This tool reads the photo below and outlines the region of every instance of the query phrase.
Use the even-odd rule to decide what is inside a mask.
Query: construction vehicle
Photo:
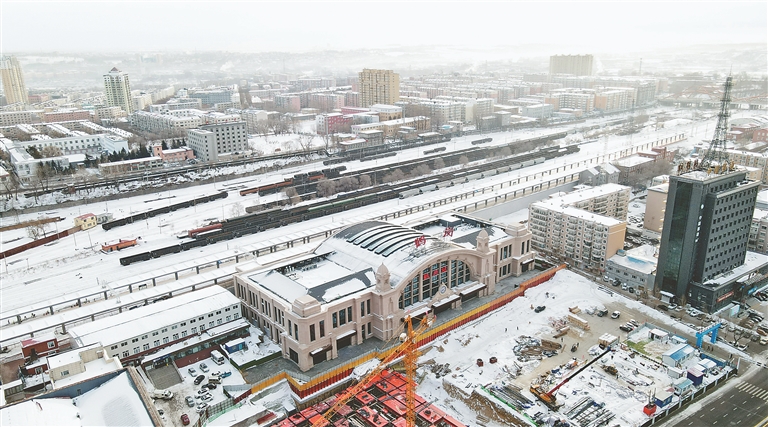
[[[312,427],[324,427],[332,424],[330,420],[348,401],[368,387],[371,381],[384,371],[394,361],[402,357],[406,374],[406,427],[416,427],[416,415],[417,415],[415,394],[416,380],[416,364],[419,356],[418,343],[423,333],[432,325],[434,317],[427,314],[418,327],[413,329],[411,318],[408,314],[404,320],[404,331],[399,337],[401,344],[392,350],[390,354],[370,372],[366,375],[355,385],[345,390],[328,410],[312,419]]]
[[[553,388],[548,392],[545,391],[542,384],[533,383],[530,387],[529,391],[540,400],[548,407],[554,411],[557,411],[560,405],[558,405],[555,394],[557,390],[568,382],[577,375],[607,354],[611,351],[611,347],[607,347],[604,352],[584,365]]]

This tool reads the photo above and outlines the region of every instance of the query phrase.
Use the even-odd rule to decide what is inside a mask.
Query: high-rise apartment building
[[[127,114],[131,114],[134,110],[130,84],[128,74],[121,71],[114,67],[104,77],[104,83],[107,107],[117,106],[122,108]]]
[[[368,107],[375,104],[384,104],[393,105],[399,100],[400,82],[399,74],[395,73],[391,70],[365,69],[359,73],[359,81],[360,107]]]
[[[593,72],[593,55],[555,55],[550,57],[550,63],[549,74],[570,74],[580,76],[591,76]]]
[[[21,68],[16,56],[3,56],[0,60],[0,76],[2,79],[3,88],[7,104],[21,103],[25,104],[29,103],[27,90],[25,85]]]
[[[702,295],[702,285],[744,264],[747,253],[747,244],[759,186],[759,182],[747,181],[745,171],[729,171],[721,174],[704,171],[691,171],[678,176],[670,177],[659,255],[659,261],[655,283],[655,290],[667,298],[674,298],[679,303],[687,302],[703,310],[712,311],[717,308],[712,305],[728,302],[732,289],[720,286],[713,290],[713,294],[700,301],[697,295]],[[698,290],[693,292],[695,286]]]

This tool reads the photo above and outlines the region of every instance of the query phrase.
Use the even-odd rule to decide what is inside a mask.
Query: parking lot
[[[181,377],[182,381],[168,388],[173,394],[173,398],[169,400],[155,399],[155,406],[163,411],[162,417],[166,426],[179,426],[183,425],[181,421],[182,414],[187,414],[192,424],[198,419],[198,410],[216,404],[228,398],[223,391],[223,385],[238,385],[246,383],[239,372],[227,360],[221,365],[215,364],[212,359],[208,358],[192,365],[180,368],[176,373]],[[219,384],[211,384],[210,379],[212,374],[230,372],[227,376],[221,379]],[[202,371],[200,364],[206,364],[207,373]],[[202,375],[204,379],[195,384],[196,379]],[[187,397],[191,398],[191,406],[187,401]],[[190,373],[190,369],[194,369],[194,374]]]

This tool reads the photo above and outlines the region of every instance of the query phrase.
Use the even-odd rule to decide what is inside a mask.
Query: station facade
[[[530,249],[531,233],[524,225],[502,226],[463,215],[454,214],[428,220],[409,228],[381,221],[367,221],[347,227],[328,239],[311,252],[255,268],[244,266],[235,275],[235,295],[243,301],[244,314],[282,348],[283,356],[292,360],[304,371],[325,360],[336,358],[340,349],[372,338],[387,341],[401,334],[405,315],[418,320],[428,313],[460,308],[464,301],[494,293],[497,281],[533,269],[535,253]]]

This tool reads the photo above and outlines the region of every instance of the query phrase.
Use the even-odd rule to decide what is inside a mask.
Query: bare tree
[[[462,155],[459,159],[459,163],[461,164],[462,168],[466,167],[469,162],[469,160],[466,155]]]
[[[429,166],[423,163],[414,168],[411,172],[411,176],[415,178],[415,177],[419,177],[421,176],[430,174],[432,171],[429,167]]]
[[[437,170],[445,168],[445,163],[441,157],[437,157],[433,162],[433,166],[434,170]]]
[[[339,180],[339,183],[337,187],[339,191],[346,192],[355,190],[359,188],[359,182],[357,178],[353,177],[344,177]]]
[[[317,182],[317,192],[318,196],[323,197],[327,197],[336,194],[336,185],[335,181],[324,179]]]
[[[399,181],[405,178],[405,175],[402,170],[398,168],[399,169],[396,169],[391,173],[385,176],[382,180],[385,183]]]
[[[60,148],[56,146],[44,146],[40,151],[40,153],[44,159],[45,158],[58,157],[63,155],[61,148]]]
[[[32,238],[33,240],[37,240],[42,237],[45,237],[48,231],[47,229],[48,223],[38,223],[28,226],[26,229],[28,237]]]
[[[309,154],[314,136],[310,134],[299,134],[298,141],[299,144],[302,150],[305,154]]]
[[[367,188],[372,186],[372,181],[369,175],[361,175],[359,178],[359,187],[362,188]]]
[[[237,217],[242,215],[246,212],[244,208],[240,202],[234,202],[230,207],[230,211],[231,217]]]
[[[293,187],[289,187],[284,190],[284,194],[288,197],[289,204],[293,205],[297,204],[301,202],[301,198],[298,193],[296,189]]]

